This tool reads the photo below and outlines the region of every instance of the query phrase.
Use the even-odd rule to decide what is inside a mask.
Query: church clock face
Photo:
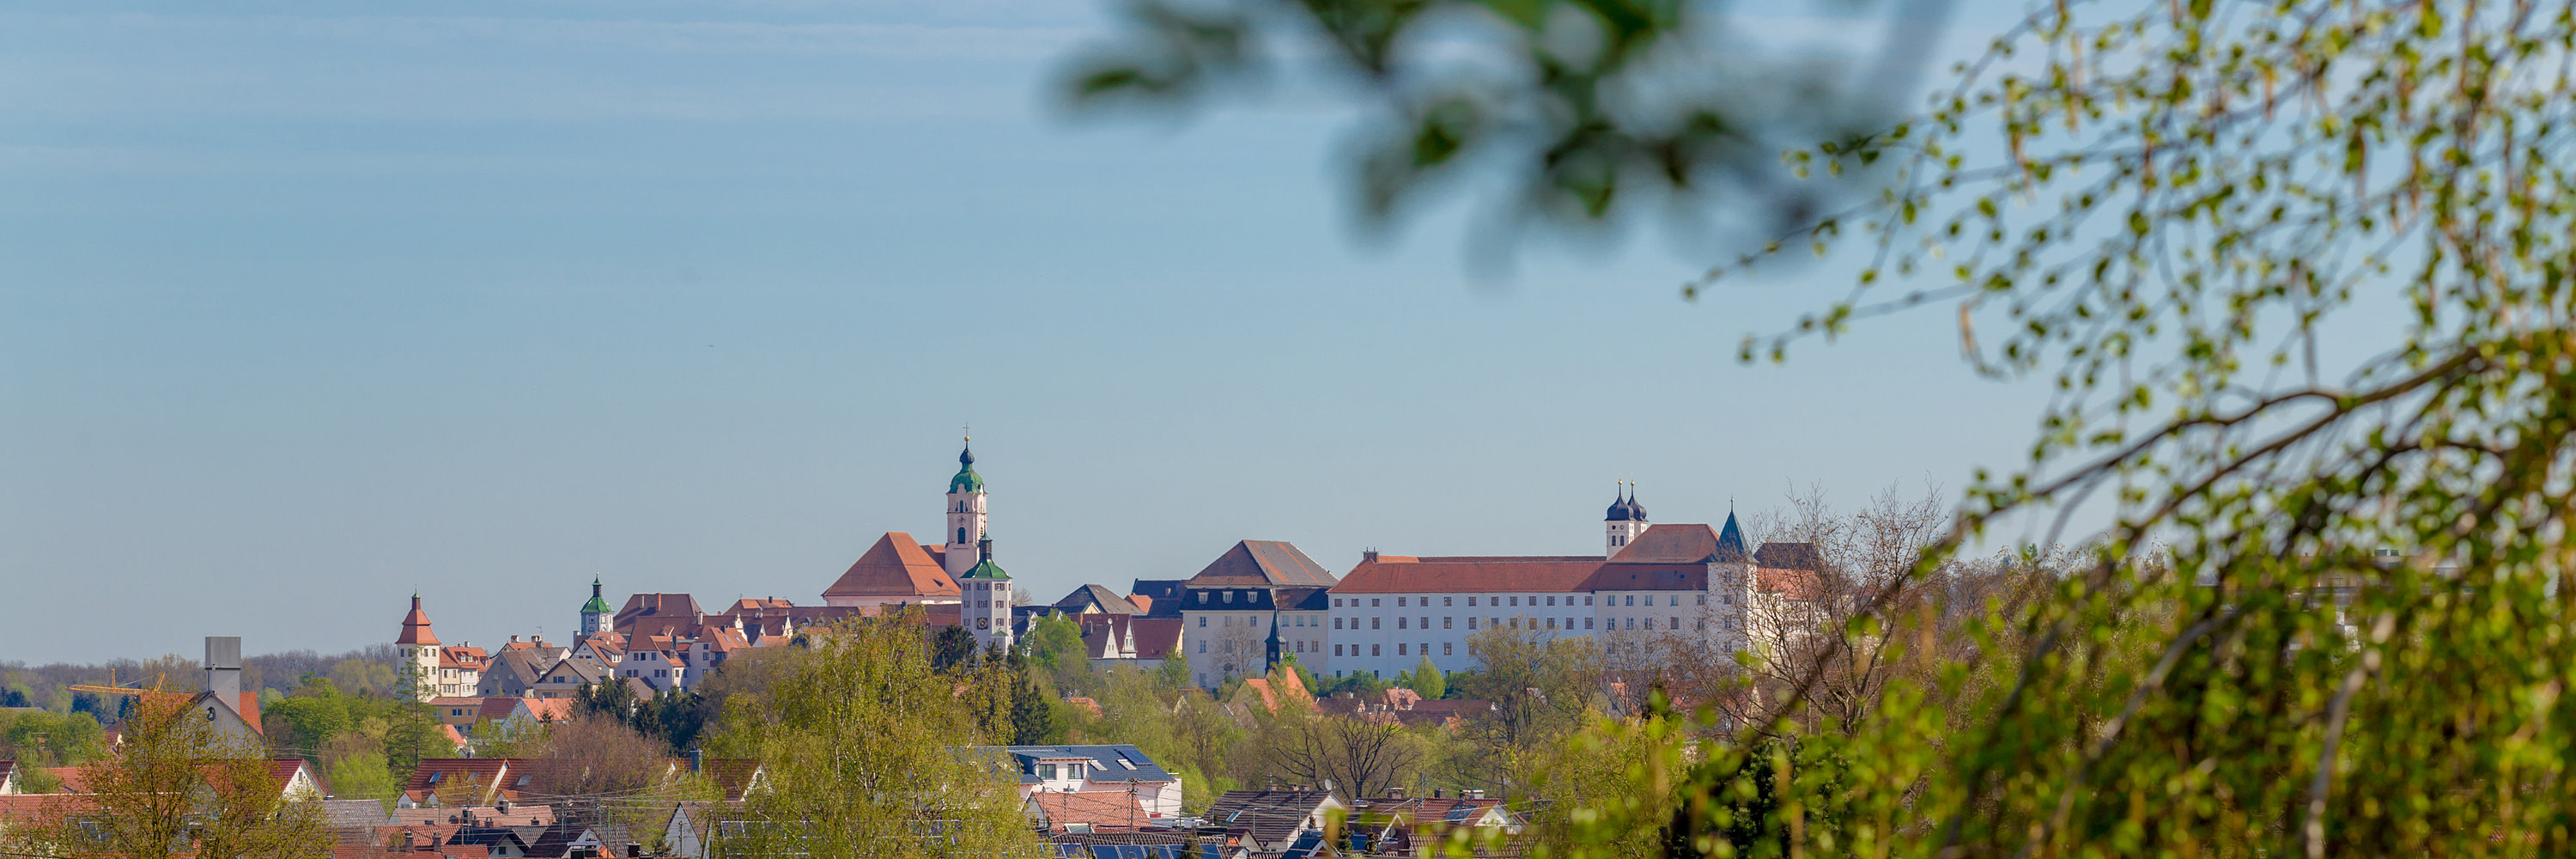
[[[990,618],[977,618],[977,629],[990,629]]]

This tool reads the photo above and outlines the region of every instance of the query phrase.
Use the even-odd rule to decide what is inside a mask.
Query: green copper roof
[[[608,613],[612,610],[602,597],[595,595],[581,608],[582,613]]]
[[[980,562],[961,578],[969,579],[1009,580],[1010,576],[999,566],[988,558]]]
[[[950,483],[949,492],[953,494],[961,492],[982,492],[985,484],[972,468],[974,460],[970,447],[961,452],[959,459],[961,467]]]

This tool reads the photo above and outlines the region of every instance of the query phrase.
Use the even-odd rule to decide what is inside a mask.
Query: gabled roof
[[[1096,584],[1084,584],[1052,605],[1074,614],[1092,613],[1130,615],[1143,613],[1136,604],[1118,595],[1107,587]]]
[[[886,532],[823,593],[823,597],[955,596],[960,594],[959,587],[919,544],[905,532]]]
[[[1040,781],[1030,768],[1038,762],[1078,759],[1088,762],[1090,771],[1085,778],[1092,782],[1173,782],[1175,778],[1134,745],[1106,745],[977,747],[963,750],[970,754],[998,752],[1009,757],[1017,767],[1021,784],[1035,784]]]
[[[471,783],[476,786],[472,796],[463,798],[468,805],[482,805],[495,798],[514,798],[518,785],[501,783],[505,779],[515,782],[524,778],[510,771],[519,760],[512,758],[421,758],[401,793],[413,803],[427,803],[431,797],[456,785]]]
[[[613,627],[620,629],[628,628],[639,617],[681,617],[695,623],[703,613],[691,595],[679,593],[634,593],[613,618]]]
[[[1335,577],[1290,543],[1282,541],[1246,540],[1237,543],[1185,583],[1190,587],[1253,586],[1287,587],[1330,587],[1337,581]]]
[[[1754,554],[1756,566],[1774,569],[1820,571],[1823,565],[1820,552],[1813,542],[1769,542],[1762,545]]]
[[[1341,803],[1328,793],[1316,791],[1273,790],[1269,791],[1235,790],[1225,792],[1213,801],[1205,816],[1209,824],[1232,831],[1245,831],[1262,847],[1285,844],[1302,828],[1309,817],[1327,809],[1342,807]]]
[[[1690,564],[1730,559],[1720,557],[1723,541],[1719,531],[1705,524],[1664,524],[1651,526],[1607,560],[1612,564],[1641,563]],[[1740,530],[1734,530],[1733,552],[1738,555],[1731,560],[1743,560],[1743,543]],[[1730,513],[1728,528],[1733,529],[1733,517]]]
[[[1147,610],[1149,615],[1159,617],[1178,617],[1181,607],[1180,595],[1185,582],[1181,580],[1158,580],[1136,579],[1132,584],[1130,591],[1132,599],[1142,598],[1138,605]]]
[[[325,799],[316,801],[328,827],[336,829],[370,829],[391,824],[392,819],[385,810],[380,800],[370,799]]]

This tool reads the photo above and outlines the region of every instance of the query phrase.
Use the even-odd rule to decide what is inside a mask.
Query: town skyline
[[[808,598],[878,532],[927,532],[960,426],[972,424],[996,483],[999,551],[1044,599],[1082,582],[1184,574],[1236,539],[1290,540],[1338,573],[1368,547],[1417,552],[1585,550],[1615,481],[1631,479],[1670,521],[1722,519],[1728,497],[1756,510],[1813,481],[1852,505],[1892,483],[1963,488],[1975,467],[2018,463],[2044,386],[1980,380],[1943,318],[1885,320],[1866,343],[1803,347],[1786,366],[1737,364],[1741,335],[1785,329],[1839,293],[1853,263],[1833,259],[1684,301],[1677,288],[1712,259],[1688,230],[1617,244],[1525,242],[1505,266],[1461,264],[1479,229],[1470,207],[1446,207],[1385,240],[1355,237],[1331,149],[1344,117],[1295,99],[1167,127],[1068,125],[1040,86],[1066,51],[1114,22],[1089,2],[808,9],[465,5],[380,14],[254,16],[99,3],[5,13],[31,76],[0,164],[0,377],[0,561],[23,605],[80,605],[113,595],[129,625],[118,656],[194,652],[199,635],[243,633],[254,652],[368,643],[415,585],[437,606],[477,599],[498,582],[532,587],[460,634],[478,641],[558,624],[594,573],[620,590]],[[55,612],[0,626],[0,662],[98,659],[88,624]],[[202,629],[214,617],[264,629]]]

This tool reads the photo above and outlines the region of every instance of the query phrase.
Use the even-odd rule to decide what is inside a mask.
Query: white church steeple
[[[959,457],[961,468],[952,479],[947,494],[946,528],[943,537],[946,572],[953,578],[962,578],[980,562],[977,542],[986,531],[987,505],[984,482],[974,470],[970,436]]]
[[[1634,499],[1633,484],[1622,482],[1613,504],[1609,507],[1605,523],[1605,555],[1615,555],[1649,527],[1645,509]]]

